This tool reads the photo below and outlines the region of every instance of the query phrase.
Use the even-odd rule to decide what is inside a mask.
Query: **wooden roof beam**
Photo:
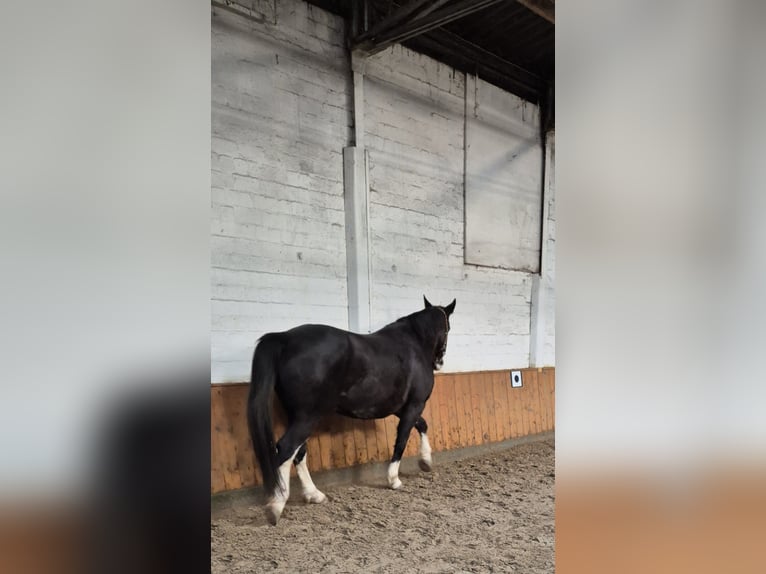
[[[516,0],[518,4],[520,4],[529,10],[553,24],[555,24],[555,7],[554,0]]]

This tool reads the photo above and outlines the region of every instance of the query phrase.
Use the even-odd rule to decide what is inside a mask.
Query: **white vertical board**
[[[543,219],[542,230],[543,236],[540,274],[534,278],[532,289],[530,328],[530,367],[554,366],[555,362],[555,295],[554,284],[555,262],[555,146],[555,134],[551,131],[546,138],[545,168],[543,194]]]
[[[465,261],[470,264],[519,270],[535,273],[539,272],[542,200],[541,195],[542,151],[539,135],[539,108],[472,76],[466,76],[465,178]]]
[[[354,145],[343,149],[344,167],[345,224],[346,234],[347,280],[349,330],[359,333],[370,333],[370,268],[368,187],[367,182],[365,150]]]

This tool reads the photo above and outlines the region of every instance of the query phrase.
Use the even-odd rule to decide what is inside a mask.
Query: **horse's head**
[[[436,332],[435,344],[433,362],[433,369],[437,371],[442,368],[447,345],[448,335],[450,328],[449,316],[454,312],[456,304],[455,298],[448,306],[435,306],[430,303],[424,295],[424,301],[425,309],[438,309],[443,315],[444,321],[444,325],[438,324]]]

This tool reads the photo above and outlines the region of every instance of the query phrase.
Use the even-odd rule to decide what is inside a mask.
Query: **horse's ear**
[[[452,299],[454,300],[447,306],[444,309],[447,314],[447,315],[451,315],[454,311],[456,304],[456,299]]]
[[[433,306],[432,305],[427,299],[425,295],[423,296],[425,307],[425,308],[429,308]]]

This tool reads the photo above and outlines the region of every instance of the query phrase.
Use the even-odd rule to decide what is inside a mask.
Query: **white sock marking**
[[[388,472],[388,482],[390,487],[395,490],[401,488],[402,484],[398,477],[398,472],[400,464],[400,461],[399,461],[389,463]]]
[[[316,487],[311,478],[307,465],[307,453],[302,460],[296,465],[296,470],[302,486],[302,491],[303,497],[306,502],[320,503],[326,501],[326,496],[320,491]]]
[[[420,436],[421,441],[420,444],[419,459],[424,463],[430,468],[432,465],[432,453],[429,440],[425,433],[421,433]]]
[[[298,449],[279,467],[278,471],[279,483],[272,496],[266,504],[271,514],[278,520],[284,508],[289,497],[290,483],[290,468]]]

